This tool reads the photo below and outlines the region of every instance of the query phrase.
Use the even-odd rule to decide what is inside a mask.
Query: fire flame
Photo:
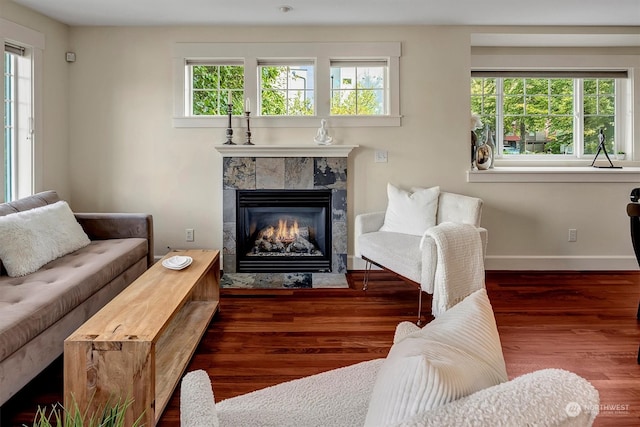
[[[268,227],[263,233],[263,237],[267,239],[272,239],[280,241],[289,242],[294,241],[298,237],[299,233],[299,229],[298,222],[294,221],[293,225],[289,226],[287,220],[280,219],[278,223],[277,229],[272,226]]]

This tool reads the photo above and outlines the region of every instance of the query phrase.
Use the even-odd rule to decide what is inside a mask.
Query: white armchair
[[[433,295],[436,269],[438,261],[436,244],[434,239],[426,232],[422,235],[414,235],[380,230],[385,222],[385,211],[366,213],[357,215],[355,219],[355,256],[362,258],[366,263],[363,290],[367,289],[370,269],[372,264],[396,274],[406,282],[416,285],[419,289],[418,308],[418,324],[420,324],[422,308],[422,291]],[[439,192],[436,215],[436,225],[448,222],[474,225],[480,234],[482,245],[482,252],[483,260],[486,250],[488,231],[480,226],[483,201],[478,198],[447,192]]]

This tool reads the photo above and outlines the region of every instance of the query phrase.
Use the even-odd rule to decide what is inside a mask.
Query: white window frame
[[[258,59],[257,82],[257,104],[253,109],[254,117],[260,116],[267,117],[303,117],[299,115],[262,115],[262,101],[263,91],[261,75],[261,67],[278,67],[276,66],[287,67],[288,72],[293,66],[309,66],[313,67],[315,75],[317,69],[314,58],[292,58],[285,60],[280,59],[276,60],[272,60]],[[310,90],[313,97],[313,111],[316,111],[316,85]],[[286,94],[288,99],[288,93],[295,91],[288,86],[289,80],[287,77],[287,87],[280,90]],[[314,75],[314,82],[317,81],[318,76]]]
[[[244,64],[239,60],[234,61],[226,60],[222,61],[208,60],[203,61],[188,61],[185,65],[185,76],[187,84],[185,86],[186,93],[185,106],[185,116],[192,117],[201,117],[198,115],[193,115],[193,106],[194,90],[191,83],[193,76],[193,66],[203,65],[206,66],[242,66],[244,70]],[[205,114],[204,117],[208,117]]]
[[[189,83],[186,64],[187,60],[206,59],[243,61],[245,69],[245,98],[250,98],[252,105],[258,101],[258,63],[261,58],[314,58],[316,63],[315,116],[252,116],[251,126],[256,127],[317,127],[319,118],[329,119],[331,127],[401,126],[399,94],[399,60],[401,52],[401,42],[346,42],[344,43],[175,43],[173,47],[174,91],[174,109],[173,126],[177,128],[210,127],[223,128],[227,127],[227,116],[187,116],[185,102]],[[330,63],[332,59],[386,59],[388,64],[389,80],[389,107],[388,114],[384,116],[330,116]],[[233,126],[240,126],[242,118],[235,115]]]
[[[385,116],[389,110],[389,95],[390,91],[389,86],[389,67],[379,61],[357,61],[331,60],[330,64],[330,68],[340,68],[344,67],[346,68],[351,67],[355,68],[357,73],[359,68],[374,67],[384,67],[383,88],[374,90],[381,90],[384,94],[383,114],[377,115],[369,115],[372,116]],[[355,91],[356,95],[356,101],[358,98],[358,93],[370,89],[362,89],[357,87],[357,81],[353,89],[346,89]],[[331,86],[331,93],[330,97],[332,101],[334,90],[339,92],[344,89],[334,89]],[[331,114],[331,117],[342,117],[346,115]],[[363,116],[365,115],[355,114],[358,116]],[[357,108],[357,101],[356,103],[356,110]]]
[[[480,48],[472,51],[471,58],[471,70],[513,70],[517,71],[538,69],[543,70],[626,70],[628,74],[627,84],[615,87],[618,92],[616,99],[616,110],[620,112],[616,129],[616,140],[619,148],[626,152],[627,162],[640,160],[640,125],[640,109],[633,107],[633,100],[640,101],[640,85],[634,83],[634,78],[640,76],[640,66],[636,55],[614,54],[608,55],[595,53],[591,54],[582,52],[560,55],[546,52],[542,49],[533,49],[531,53],[512,53],[513,48],[504,51],[499,48]],[[556,168],[590,166],[593,156],[572,158],[544,156],[522,155],[518,156],[498,157],[495,166],[514,167],[539,166]]]
[[[491,130],[494,135],[496,150],[495,157],[498,161],[502,159],[518,161],[526,160],[551,161],[568,161],[586,159],[592,161],[596,154],[585,154],[584,149],[585,143],[583,134],[585,117],[584,110],[584,99],[583,84],[585,79],[597,78],[601,79],[614,78],[616,99],[615,100],[615,142],[614,151],[606,153],[612,158],[616,158],[619,151],[632,153],[633,149],[628,139],[624,138],[625,127],[629,128],[629,122],[626,118],[624,106],[630,100],[629,91],[631,84],[631,78],[618,78],[584,74],[576,72],[574,76],[568,75],[556,78],[573,79],[573,100],[574,108],[572,113],[573,121],[573,145],[574,153],[570,155],[554,154],[503,154],[504,140],[504,113],[503,109],[504,101],[504,79],[512,76],[491,76],[496,79],[496,103],[497,123],[493,125]],[[519,76],[516,78],[539,78],[534,70],[531,77]],[[549,74],[546,78],[553,78],[555,77]]]
[[[15,133],[16,145],[14,167],[14,187],[11,195],[13,199],[22,198],[42,189],[43,177],[43,144],[39,137],[42,133],[42,75],[43,51],[45,47],[45,39],[44,34],[0,18],[0,39],[4,46],[5,42],[26,48],[24,56],[18,57],[17,64],[17,95],[19,104],[16,109],[16,126]],[[0,88],[0,94],[3,100],[3,113],[4,111],[4,84]],[[4,71],[4,59],[6,55],[2,54],[2,68]],[[2,164],[4,164],[4,149],[2,151]]]

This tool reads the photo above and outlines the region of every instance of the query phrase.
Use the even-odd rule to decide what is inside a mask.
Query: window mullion
[[[188,65],[185,69],[185,73],[187,77],[185,83],[185,90],[188,95],[187,105],[185,105],[186,114],[190,115],[190,116],[194,114],[193,107],[193,91],[194,93],[193,87],[191,83],[193,80],[193,67]]]
[[[244,93],[245,97],[251,100],[252,110],[253,108],[252,115],[257,117],[260,113],[261,103],[258,96],[258,61],[256,57],[245,57],[244,62]]]
[[[331,97],[331,84],[330,61],[329,56],[320,56],[316,58],[316,67],[317,77],[315,80],[316,87],[314,87],[315,95],[315,109],[317,117],[329,117],[330,113]]]
[[[494,138],[496,146],[498,152],[494,155],[501,158],[504,151],[504,116],[503,99],[504,101],[503,90],[504,87],[503,82],[503,78],[497,78],[496,81],[496,126]]]
[[[614,149],[615,154],[617,155],[619,151],[628,151],[631,155],[628,145],[619,143],[622,141],[626,141],[623,130],[626,129],[626,114],[623,113],[625,110],[623,102],[623,96],[618,96],[623,92],[622,87],[622,80],[616,80],[614,87],[615,104],[614,113],[614,121],[618,124],[615,128],[614,133],[614,139],[616,142]]]
[[[577,158],[584,158],[584,112],[583,79],[574,79],[574,122],[574,153]]]

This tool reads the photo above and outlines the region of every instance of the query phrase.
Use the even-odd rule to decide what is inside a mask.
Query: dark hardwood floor
[[[361,292],[361,271],[348,274],[352,289],[296,290],[222,290],[220,311],[211,324],[187,370],[205,369],[211,376],[217,401],[271,385],[362,361],[385,356],[390,346],[396,324],[401,321],[416,321],[417,290],[387,273],[374,273],[367,292]],[[587,378],[600,392],[601,414],[596,420],[596,426],[640,426],[640,367],[636,361],[640,335],[640,324],[636,319],[640,289],[640,272],[487,272],[487,287],[497,320],[509,376],[513,377],[545,367],[565,368]],[[62,398],[62,364],[60,359],[2,408],[1,427],[31,425],[37,405],[49,405]],[[179,425],[179,391],[178,387],[158,425],[166,427]],[[423,293],[425,313],[430,306],[430,297]]]

